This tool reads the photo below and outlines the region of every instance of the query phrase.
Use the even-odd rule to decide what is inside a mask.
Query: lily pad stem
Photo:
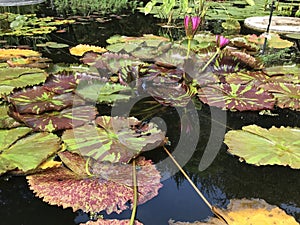
[[[136,167],[135,158],[132,163],[133,173],[133,186],[134,196],[133,207],[131,216],[130,221],[130,225],[134,225],[135,218],[137,206],[138,195],[137,188],[137,182],[136,171]]]
[[[169,156],[173,162],[178,168],[190,184],[196,192],[205,203],[210,209],[213,213],[212,209],[214,208],[212,206],[200,191],[189,177],[183,169],[178,163],[172,155],[167,149],[164,145],[163,147],[164,149]]]
[[[204,72],[205,70],[208,66],[215,58],[219,53],[220,52],[220,48],[217,48],[217,51],[215,53],[209,60],[202,69],[201,72]]]

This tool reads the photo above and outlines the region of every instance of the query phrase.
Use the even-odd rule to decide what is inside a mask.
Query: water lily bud
[[[184,24],[186,35],[188,39],[193,39],[194,36],[200,24],[201,20],[202,19],[198,16],[185,16],[184,20]]]
[[[220,35],[216,35],[216,41],[217,47],[222,48],[226,46],[230,41],[229,39],[225,38],[225,37]]]

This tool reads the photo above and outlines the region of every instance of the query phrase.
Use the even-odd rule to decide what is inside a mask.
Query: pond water
[[[272,113],[278,113],[279,116],[260,115],[256,112],[226,112],[216,109],[220,113],[226,113],[226,121],[215,121],[216,118],[211,119],[211,108],[204,105],[202,109],[197,112],[200,126],[200,136],[197,147],[184,168],[190,177],[212,205],[219,207],[226,207],[230,199],[239,198],[260,198],[265,200],[270,204],[278,206],[294,217],[300,223],[300,212],[299,171],[281,166],[267,166],[257,167],[239,161],[237,157],[230,155],[226,152],[227,147],[223,144],[211,165],[203,171],[197,169],[210,138],[217,143],[221,139],[210,135],[212,123],[217,122],[216,126],[223,130],[240,129],[244,125],[256,124],[265,128],[285,126],[300,127],[300,121],[299,112],[288,110],[277,109]],[[24,177],[2,176],[0,180],[0,212],[1,224],[12,225],[72,225],[85,222],[89,219],[87,214],[49,205],[38,198],[30,191]],[[138,207],[136,218],[146,225],[167,225],[169,220],[192,222],[198,220],[202,220],[212,215],[209,209],[195,192],[181,173],[177,172],[169,178],[162,180],[163,187],[159,191],[159,195],[153,199]],[[108,23],[85,21],[69,26],[66,33],[49,35],[50,40],[73,45],[84,43],[105,46],[105,40],[112,35],[117,34],[132,36],[139,36],[145,33],[159,33],[159,28],[151,17],[144,17],[140,13],[131,17],[127,16],[121,17],[116,16],[108,18]],[[176,110],[165,107],[161,107],[153,116],[163,118],[164,122],[161,126],[166,129],[167,135],[172,143],[170,149],[179,141],[180,122]],[[63,62],[71,63],[78,62],[77,58],[70,56],[67,51],[54,49],[42,54],[52,59],[54,63]],[[162,149],[144,153],[144,156],[151,159],[157,164],[167,157]],[[104,214],[104,218],[130,218],[131,211],[127,210],[120,214]]]

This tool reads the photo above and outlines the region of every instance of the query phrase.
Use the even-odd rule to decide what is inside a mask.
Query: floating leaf
[[[48,133],[36,133],[25,137],[31,130],[30,128],[21,127],[10,130],[1,130],[1,134],[2,140],[1,140],[0,169],[0,174],[2,174],[9,170],[18,169],[25,173],[35,169],[50,156],[52,155],[60,149],[60,139],[56,135]]]
[[[275,206],[268,204],[264,200],[260,199],[246,200],[248,199],[232,199],[227,207],[227,210],[215,209],[219,215],[221,215],[226,221],[228,225],[248,225],[252,224],[259,225],[265,225],[269,224],[276,225],[299,225],[293,217],[286,214],[285,211]],[[169,225],[226,225],[226,223],[216,218],[212,218],[205,222],[197,222],[193,223],[175,222],[171,220],[169,221]]]
[[[78,95],[82,98],[93,102],[102,103],[112,103],[118,100],[127,100],[131,97],[131,93],[132,89],[128,86],[126,86],[118,84],[113,84],[106,82],[97,81],[89,82],[81,81],[83,82],[80,82],[75,92]],[[128,94],[123,93],[127,90]],[[122,93],[118,93],[121,92],[122,90]]]
[[[52,92],[48,91],[42,86],[37,86],[39,87],[30,88],[16,92],[9,96],[9,100],[14,106],[16,111],[22,114],[27,113],[40,114],[46,111],[59,111],[65,108],[69,107],[73,105],[73,94],[69,93],[58,95]]]
[[[52,132],[58,130],[68,129],[80,126],[93,120],[97,113],[95,106],[80,106],[78,107],[68,108],[61,111],[55,111],[38,115],[32,114],[21,114],[15,111],[11,111],[10,115],[11,114],[15,119],[24,123],[28,126],[32,128],[36,131],[45,131]]]
[[[241,72],[231,73],[227,74],[224,76],[227,83],[239,85],[237,84],[246,84],[251,83],[257,86],[262,83],[266,82],[268,79],[269,78],[264,72],[260,71],[239,71]]]
[[[17,121],[8,115],[9,110],[9,106],[6,104],[1,104],[0,107],[0,129],[7,128],[11,128],[16,127],[20,125]]]
[[[96,119],[97,126],[89,125],[78,127],[72,130],[66,130],[62,136],[63,141],[67,144],[67,148],[69,151],[76,152],[84,156],[92,157],[96,160],[115,162],[127,162],[142,151],[145,151],[153,149],[162,143],[165,137],[163,132],[157,128],[155,124],[151,123],[147,124],[143,124],[134,117],[127,118],[117,117],[101,116]]]
[[[39,52],[31,50],[23,49],[0,49],[0,60],[6,60],[14,58],[29,57],[39,57],[41,54]]]
[[[43,47],[56,48],[60,49],[65,48],[70,46],[68,44],[53,42],[47,42],[43,44],[36,44],[37,47]]]
[[[98,221],[89,221],[86,223],[82,223],[79,225],[128,225],[130,221],[131,220],[125,220],[109,219],[105,219],[107,220],[101,219],[96,220]],[[143,224],[135,220],[134,225],[143,225]]]
[[[73,55],[79,56],[83,56],[83,54],[89,51],[100,53],[103,53],[107,51],[106,49],[98,46],[82,44],[80,44],[74,47],[70,48],[70,53]]]
[[[0,95],[4,95],[8,94],[13,91],[14,88],[19,88],[23,87],[30,86],[42,83],[46,80],[47,76],[47,75],[44,71],[40,69],[26,68],[0,68]]]
[[[237,110],[239,111],[252,110],[273,109],[275,102],[275,100],[272,95],[266,92],[261,89],[257,89],[257,87],[251,85],[229,84],[221,84],[219,85],[209,85],[198,90],[198,94],[201,101],[211,106],[216,106],[224,109]]]
[[[268,130],[260,127],[256,125],[250,125],[248,126],[244,126],[241,130],[237,130],[229,131],[225,136],[224,142],[228,146],[228,150],[231,154],[238,155],[243,160],[250,164],[261,165],[288,165],[292,168],[299,169],[300,167],[300,145],[299,141],[300,137],[300,128],[281,127],[279,128],[273,127]]]
[[[300,84],[284,83],[268,83],[260,86],[263,90],[267,91],[273,94],[276,100],[276,105],[280,107],[281,108],[290,108],[298,110],[300,109]]]
[[[35,192],[37,196],[52,205],[56,205],[63,206],[63,208],[72,207],[73,211],[82,210],[85,212],[99,212],[105,209],[108,214],[115,212],[119,213],[128,208],[128,202],[133,202],[133,191],[132,187],[103,179],[95,176],[79,175],[63,167],[56,169],[50,169],[39,174],[27,176],[27,179],[31,190]],[[138,193],[139,205],[151,199],[157,195],[158,191],[161,186],[159,173],[151,163],[150,161],[144,161],[139,162],[140,170],[137,171],[138,183],[141,176],[139,176],[140,171],[151,169],[151,175],[153,179],[152,184],[149,181],[147,185],[142,185],[138,187]],[[121,172],[122,168],[114,168]],[[131,184],[133,182],[131,177]]]

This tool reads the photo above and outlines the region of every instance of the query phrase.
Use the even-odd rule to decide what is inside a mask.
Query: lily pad
[[[0,107],[0,129],[7,128],[11,128],[16,127],[20,125],[21,124],[14,119],[8,115],[9,109],[9,108],[8,104],[1,104]]]
[[[0,60],[8,60],[13,58],[30,57],[38,57],[42,54],[36,51],[25,49],[0,49]]]
[[[79,175],[66,168],[62,167],[60,168],[50,169],[38,174],[27,176],[27,179],[31,190],[35,192],[37,196],[52,205],[56,205],[63,206],[63,208],[71,207],[75,211],[80,209],[86,212],[90,212],[95,213],[104,210],[109,214],[113,212],[119,213],[128,208],[128,203],[133,202],[132,178],[130,179],[131,185],[129,186],[112,181],[110,181],[94,176],[85,175],[81,174]],[[140,171],[151,169],[151,175],[153,179],[153,183],[148,182],[147,185],[138,186],[138,203],[141,204],[151,199],[157,195],[159,190],[162,185],[160,182],[160,174],[151,163],[150,161],[142,160],[137,165],[141,167],[137,172],[137,176],[138,182],[143,182],[143,177],[139,175]],[[114,168],[121,172],[122,172],[122,168]],[[78,159],[75,155],[73,159],[74,160]],[[85,168],[85,163],[80,166]]]
[[[201,101],[211,106],[219,107],[225,109],[236,110],[241,111],[250,110],[255,111],[253,110],[273,109],[275,102],[274,98],[270,93],[265,92],[261,89],[257,89],[257,87],[252,85],[230,84],[224,83],[226,84],[214,85],[209,85],[198,90],[198,94]]]
[[[240,130],[233,130],[228,132],[225,136],[224,142],[229,147],[228,151],[232,154],[239,156],[243,160],[250,164],[261,165],[279,165],[290,166],[291,168],[298,169],[300,168],[300,145],[299,141],[300,137],[300,128],[281,127],[279,128],[273,127],[269,129],[262,128],[256,125],[248,125],[250,126],[245,126]]]
[[[251,200],[243,199],[233,199],[227,207],[227,210],[215,209],[214,210],[225,219],[227,223],[217,218],[211,218],[206,222],[198,222],[190,223],[169,221],[169,225],[227,225],[225,224],[234,225],[251,225],[249,224],[262,225],[270,224],[279,225],[295,225],[299,224],[293,217],[286,214],[285,211],[275,206],[269,204],[261,199],[255,199]]]
[[[261,85],[260,87],[266,91],[273,94],[276,100],[276,105],[280,107],[281,108],[291,108],[296,110],[300,110],[300,84],[285,83],[281,83],[275,82],[277,83],[269,83]]]
[[[70,53],[73,55],[79,56],[83,56],[84,54],[85,53],[90,51],[99,53],[103,53],[107,51],[106,49],[98,46],[82,44],[80,44],[74,47],[70,48]]]
[[[73,94],[69,93],[58,95],[52,92],[48,91],[42,86],[38,86],[36,87],[27,89],[16,92],[9,96],[9,100],[14,106],[17,112],[22,114],[27,113],[40,114],[46,111],[59,111],[65,108],[69,107],[73,105]]]
[[[109,219],[105,219],[107,220],[101,219],[96,220],[98,221],[89,221],[86,223],[82,223],[79,225],[128,225],[130,221],[131,220],[125,220]],[[135,220],[134,225],[143,225],[143,224]]]
[[[33,128],[33,130],[38,131],[46,131],[51,132],[59,130],[70,129],[79,126],[83,125],[86,123],[88,123],[94,119],[97,113],[95,106],[80,106],[78,107],[68,108],[61,111],[55,111],[38,115],[32,114],[21,114],[15,111],[10,111],[10,115],[18,121],[25,123],[29,127]]]
[[[85,156],[91,157],[98,161],[123,162],[129,162],[132,158],[136,156],[141,152],[151,150],[160,145],[164,141],[165,137],[164,133],[156,127],[154,123],[144,124],[133,117],[126,118],[118,117],[101,116],[96,119],[96,126],[86,124],[86,125],[70,130],[66,130],[61,137],[66,144],[69,151],[75,152]]]
[[[119,100],[127,100],[131,97],[131,93],[132,89],[128,86],[126,86],[119,84],[114,84],[106,82],[96,81],[91,82],[89,81],[81,81],[78,86],[75,92],[78,95],[82,98],[89,101],[100,103],[112,103]],[[124,94],[127,90],[128,94]],[[123,93],[118,93],[121,92]]]
[[[21,127],[8,130],[1,130],[1,139],[0,170],[0,175],[10,170],[18,169],[25,173],[35,169],[50,156],[57,152],[61,148],[60,143],[60,138],[53,134],[47,133],[37,133],[24,137],[32,131],[32,129],[24,127]]]
[[[20,88],[28,86],[32,86],[38,84],[43,83],[46,79],[48,75],[42,70],[41,69],[25,68],[0,68],[0,95],[4,96],[10,93],[16,88]]]

